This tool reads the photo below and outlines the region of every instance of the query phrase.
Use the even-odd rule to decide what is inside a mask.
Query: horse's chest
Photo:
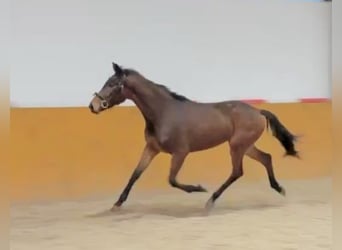
[[[173,129],[168,127],[163,127],[155,130],[155,138],[158,143],[159,146],[162,151],[170,153],[174,152],[177,149],[182,149],[179,147],[185,146],[183,140],[183,146],[182,143],[182,133],[181,131],[177,131],[177,129]]]

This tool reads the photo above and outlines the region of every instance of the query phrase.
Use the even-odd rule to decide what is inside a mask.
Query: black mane
[[[163,89],[164,90],[173,98],[176,100],[184,102],[186,101],[190,101],[191,100],[186,97],[170,90],[169,88],[164,85],[155,83],[149,80],[152,83],[156,86]],[[124,69],[124,73],[127,75],[132,74],[136,74],[141,75],[140,73],[133,69]]]
[[[183,101],[191,101],[186,97],[184,96],[179,94],[172,91],[167,87],[164,85],[153,83],[160,88],[164,89],[168,94],[176,100]]]
[[[191,100],[186,97],[182,95],[178,94],[174,92],[170,92],[171,96],[175,99],[181,101],[189,101]]]

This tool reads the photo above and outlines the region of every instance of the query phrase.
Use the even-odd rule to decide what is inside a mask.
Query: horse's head
[[[94,96],[89,105],[89,109],[94,113],[97,114],[116,105],[118,105],[127,99],[123,93],[123,85],[126,79],[126,76],[123,69],[118,65],[116,63],[112,63],[114,71],[114,74],[107,80],[103,86],[100,91],[95,93]]]

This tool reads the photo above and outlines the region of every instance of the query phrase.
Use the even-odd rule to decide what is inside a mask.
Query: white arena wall
[[[29,0],[12,0],[11,90],[10,97],[12,107],[71,107],[88,105],[93,92],[99,90],[105,81],[112,73],[111,61],[115,61],[121,65],[134,68],[153,81],[166,85],[175,91],[199,101],[215,101],[227,99],[263,99],[273,102],[292,102],[302,98],[330,98],[331,94],[330,59],[331,3],[297,1],[267,1],[187,0],[161,1],[153,0],[131,1],[127,0],[103,1],[62,0],[56,1]],[[132,105],[129,101],[124,105]]]

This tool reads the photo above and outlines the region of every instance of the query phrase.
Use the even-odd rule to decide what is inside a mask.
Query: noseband
[[[101,107],[105,109],[108,108],[109,104],[107,100],[97,92],[95,92],[94,95],[95,96],[99,98],[101,102],[100,103]],[[123,84],[122,82],[117,86],[122,89],[123,88]]]
[[[98,93],[96,92],[93,94],[98,97],[100,100],[100,104],[103,109],[109,108],[108,107],[109,105],[107,100]]]
[[[94,95],[98,97],[101,101],[102,101],[106,99],[102,97],[99,93],[95,92]]]

